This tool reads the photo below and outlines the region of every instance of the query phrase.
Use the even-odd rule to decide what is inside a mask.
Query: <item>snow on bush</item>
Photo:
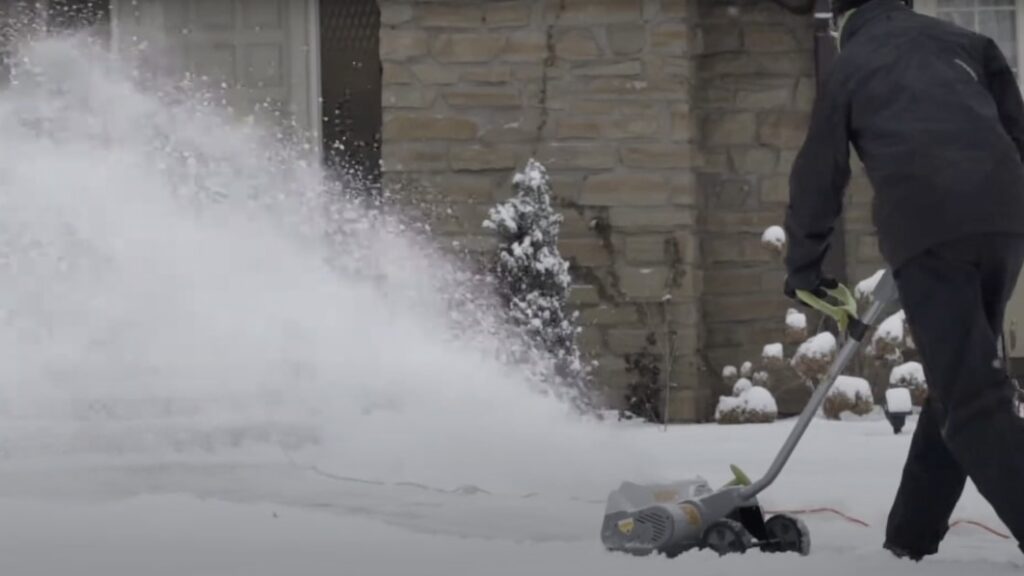
[[[752,378],[754,368],[752,363],[748,361],[742,364],[740,370],[740,376],[746,378]]]
[[[800,345],[791,362],[798,374],[809,380],[818,380],[823,376],[834,359],[837,351],[837,344],[835,336],[827,332],[823,332],[808,340]]]
[[[905,388],[891,388],[886,391],[886,409],[891,413],[911,413],[913,409],[913,401],[909,390]]]
[[[870,353],[876,357],[883,358],[892,362],[900,362],[902,358],[902,349],[906,343],[906,321],[905,312],[901,311],[894,314],[881,323],[873,335],[870,347]]]
[[[878,283],[885,273],[885,268],[877,271],[870,277],[858,283],[855,288],[854,295],[858,300],[866,301],[870,301]]]
[[[733,397],[739,397],[746,392],[750,390],[753,386],[752,382],[746,378],[738,379],[733,387]]]
[[[808,335],[808,326],[807,317],[804,313],[792,308],[787,311],[785,319],[785,338],[787,342],[794,343],[804,341]]]
[[[761,358],[765,366],[781,366],[784,362],[784,347],[782,343],[774,343],[764,346]]]
[[[915,406],[921,406],[927,394],[927,383],[923,367],[919,362],[908,362],[894,367],[890,375],[889,383],[892,388],[908,389]]]
[[[562,217],[552,206],[548,175],[543,165],[531,159],[523,170],[513,177],[514,196],[492,208],[483,226],[495,232],[498,238],[498,252],[494,268],[498,292],[512,324],[522,330],[527,342],[554,357],[554,377],[576,396],[575,400],[589,405],[590,375],[576,343],[576,337],[580,331],[576,324],[577,314],[568,312],[567,303],[571,287],[568,262],[559,255],[558,244]]]
[[[849,376],[840,376],[826,397],[823,407],[823,411],[827,418],[838,420],[843,412],[848,412],[863,416],[873,411],[874,401],[870,384],[866,379]]]
[[[777,254],[781,254],[785,248],[786,242],[786,235],[784,229],[779,226],[771,226],[764,231],[761,239],[762,245],[771,251]]]
[[[776,402],[770,391],[760,386],[752,386],[738,396],[720,396],[716,411],[716,421],[721,424],[769,423],[776,420],[778,411]]]
[[[739,373],[736,367],[731,365],[725,367],[722,372],[722,376],[723,380],[727,386],[732,386],[738,381],[739,377]]]

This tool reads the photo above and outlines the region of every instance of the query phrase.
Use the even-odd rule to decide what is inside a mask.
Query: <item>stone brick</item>
[[[736,105],[742,108],[751,108],[758,109],[787,107],[792,103],[794,90],[793,83],[791,79],[763,79],[755,86],[737,89],[736,94]]]
[[[494,2],[487,2],[484,8],[484,20],[487,25],[493,27],[520,27],[529,25],[531,19],[533,7],[532,2],[524,0],[514,0],[516,1]]]
[[[762,245],[759,237],[735,235],[730,237],[719,237],[704,239],[705,256],[709,264],[728,263],[758,263],[771,261],[771,256]]]
[[[588,177],[585,181],[581,198],[581,204],[595,206],[646,206],[667,204],[670,191],[667,181],[662,177],[643,174],[627,173],[607,173]]]
[[[705,271],[704,280],[704,287],[708,294],[716,295],[739,294],[756,293],[761,291],[760,272],[756,269],[747,268],[731,269],[711,268]]]
[[[685,144],[623,144],[620,149],[623,166],[634,168],[667,168],[684,169],[693,166],[693,155],[691,147]]]
[[[510,34],[501,55],[502,60],[517,62],[533,62],[542,63],[547,56],[548,49],[547,42],[547,35],[543,32],[526,31]]]
[[[615,268],[620,290],[631,300],[650,301],[656,301],[662,299],[672,291],[669,282],[671,273],[668,267],[637,267],[620,265]]]
[[[380,31],[380,56],[382,60],[402,61],[427,54],[429,49],[428,36],[427,32],[416,30],[395,30],[384,28]]]
[[[583,173],[575,171],[564,171],[554,170],[549,174],[552,191],[555,199],[569,201],[574,204],[578,204],[583,185],[584,177]]]
[[[583,354],[592,356],[600,354],[605,349],[604,335],[600,329],[583,329],[577,338],[576,342]]]
[[[417,181],[423,185],[427,191],[424,195],[429,199],[438,199],[447,202],[491,203],[498,184],[494,176],[477,174],[445,174],[435,176],[431,175],[423,176],[417,174]]]
[[[815,79],[812,77],[801,77],[798,82],[794,104],[796,109],[802,111],[811,111],[815,100],[817,91]]]
[[[381,24],[384,26],[395,26],[410,21],[413,17],[413,8],[412,4],[395,2],[379,2],[380,10]]]
[[[607,28],[608,41],[612,54],[619,56],[630,56],[642,52],[647,43],[647,31],[643,24],[622,24],[612,25]]]
[[[571,287],[568,302],[575,306],[598,304],[601,302],[600,294],[596,287],[590,285],[580,284],[575,284]]]
[[[581,66],[573,69],[574,74],[578,76],[637,76],[643,74],[644,70],[642,62],[636,60],[609,64],[604,64]]]
[[[627,236],[625,240],[625,256],[628,263],[635,264],[648,264],[665,262],[668,253],[666,244],[671,241],[671,236],[663,234],[657,235],[647,235]]]
[[[755,208],[758,203],[758,196],[750,181],[746,179],[731,178],[720,181],[710,192],[709,199],[711,207],[715,209],[745,210]]]
[[[695,67],[691,56],[663,55],[656,53],[651,53],[644,56],[644,61],[646,69],[646,77],[655,79],[691,80],[695,74]],[[684,98],[689,94],[683,93],[676,95]]]
[[[737,173],[744,174],[770,174],[774,172],[778,163],[779,153],[775,150],[770,148],[760,147],[754,148],[733,148],[729,150],[729,156],[733,168]]]
[[[451,169],[463,171],[502,170],[511,170],[516,168],[520,158],[526,154],[527,150],[503,146],[452,145],[449,154]]]
[[[520,108],[523,104],[523,98],[518,88],[514,87],[459,87],[446,90],[443,94],[443,98],[448,105],[457,108]]]
[[[677,205],[688,206],[696,206],[699,192],[695,177],[692,172],[687,172],[683,174],[673,176],[670,180],[672,203]]]
[[[389,117],[383,127],[383,138],[394,141],[413,140],[471,140],[477,136],[478,128],[474,120],[466,118],[439,116],[399,115]]]
[[[693,137],[693,121],[690,110],[689,104],[683,103],[672,104],[671,111],[671,136],[673,140],[691,141]]]
[[[758,65],[755,55],[743,53],[723,53],[721,54],[709,54],[701,57],[701,67],[703,74],[706,78],[711,77],[734,75],[747,75],[759,72]]]
[[[416,82],[416,77],[412,72],[408,66],[392,62],[384,62],[382,68],[382,85],[403,84],[410,84]]]
[[[773,320],[778,327],[778,310],[783,296],[769,297],[751,294],[738,296],[710,296],[704,299],[704,307],[706,316],[710,321],[725,322],[759,320]]]
[[[672,18],[682,18],[688,16],[690,12],[689,0],[660,0],[660,11],[662,16]]]
[[[801,52],[766,54],[748,54],[747,57],[751,59],[751,64],[757,73],[793,76],[806,76],[814,74],[814,63],[811,51]]]
[[[484,22],[483,11],[480,4],[457,3],[453,2],[435,3],[416,3],[416,22],[418,26],[425,28],[467,28],[478,29]]]
[[[572,144],[552,142],[541,144],[538,148],[537,154],[538,160],[550,169],[587,169],[591,170],[608,169],[614,167],[617,162],[617,155],[614,147],[605,145],[583,144]]]
[[[636,353],[640,352],[647,347],[648,330],[642,329],[622,329],[614,328],[608,330],[606,334],[606,340],[608,348],[614,354],[622,355]]]
[[[458,69],[450,65],[441,65],[435,62],[425,62],[412,65],[411,70],[420,83],[430,85],[443,84],[454,84],[459,81],[460,73]]]
[[[575,24],[588,25],[596,25],[609,23],[642,21],[643,11],[643,0],[563,0],[559,3],[546,3],[546,17],[549,22],[557,19],[560,24],[567,25]]]
[[[809,119],[807,113],[801,112],[772,112],[763,114],[758,129],[758,141],[762,144],[776,146],[782,148],[800,148],[805,138]]]
[[[709,24],[701,27],[700,31],[703,45],[703,49],[702,53],[706,55],[728,52],[736,52],[742,49],[742,43],[740,33],[741,27],[734,24]]]
[[[784,150],[780,150],[779,171],[787,173],[790,171],[795,161],[796,156],[800,150],[795,148],[794,149]]]
[[[672,231],[681,228],[695,225],[695,215],[692,209],[679,206],[641,207],[623,207],[617,206],[610,209],[609,215],[611,224],[616,228],[634,231]]]
[[[877,259],[879,256],[879,251],[878,238],[872,235],[863,235],[857,240],[856,250],[856,254],[859,259],[870,260]]]
[[[779,175],[764,178],[761,183],[760,198],[763,203],[788,203],[790,194],[789,181],[788,176]]]
[[[385,172],[428,171],[446,170],[449,168],[447,146],[434,143],[430,144],[412,143],[386,143],[382,148],[382,161]]]
[[[507,39],[504,35],[492,33],[444,33],[437,36],[434,40],[431,47],[431,55],[441,63],[475,63],[488,62],[494,60],[506,45]]]
[[[777,52],[786,52],[795,51],[799,48],[793,34],[787,27],[779,25],[775,26],[769,25],[750,25],[743,28],[744,48],[753,53]]]
[[[651,48],[655,53],[682,56],[686,55],[689,47],[691,32],[690,28],[685,24],[674,22],[666,22],[656,25],[651,35]]]
[[[707,211],[704,216],[704,231],[709,232],[721,232],[730,234],[741,233],[762,234],[764,230],[773,225],[781,225],[784,216],[779,209],[771,210],[747,211],[731,211],[721,210]]]
[[[413,85],[393,85],[382,87],[382,102],[386,108],[426,108],[431,107],[437,98],[437,92],[436,88]]]
[[[757,119],[755,114],[746,112],[715,114],[708,117],[705,121],[702,133],[705,143],[711,146],[717,146],[753,143],[757,132]]]
[[[639,317],[636,308],[628,305],[620,306],[601,305],[595,307],[584,309],[580,315],[580,323],[583,325],[625,325],[639,322]]]
[[[612,257],[600,238],[563,239],[559,242],[559,249],[562,256],[580,266],[592,267],[597,266],[607,266],[611,264]]]
[[[560,35],[555,42],[555,51],[558,58],[574,61],[595,59],[601,57],[602,53],[593,34],[590,30],[572,30]]]
[[[590,94],[597,96],[612,96],[624,98],[655,100],[677,100],[685,97],[689,89],[687,80],[661,77],[647,80],[642,80],[630,78],[604,77],[593,79],[586,84],[585,91]]]
[[[460,81],[474,83],[503,84],[510,84],[512,81],[512,70],[510,66],[506,65],[499,65],[490,64],[482,66],[472,65],[455,69],[459,74]]]

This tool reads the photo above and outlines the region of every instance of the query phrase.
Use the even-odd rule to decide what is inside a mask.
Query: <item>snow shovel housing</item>
[[[672,558],[691,549],[709,549],[721,555],[744,552],[752,547],[767,552],[794,552],[806,556],[810,551],[810,537],[805,524],[797,518],[779,514],[766,519],[756,497],[776,479],[837,379],[857,353],[870,328],[878,322],[887,308],[898,300],[897,288],[890,272],[886,272],[875,287],[871,305],[863,317],[858,317],[856,301],[845,285],[829,292],[829,297],[823,300],[805,292],[798,292],[798,297],[808,305],[835,319],[840,329],[847,337],[834,362],[798,418],[793,429],[763,477],[753,482],[736,466],[732,466],[733,480],[716,491],[701,477],[665,484],[647,485],[625,482],[608,496],[601,534],[602,541],[607,549],[642,556],[657,552]]]

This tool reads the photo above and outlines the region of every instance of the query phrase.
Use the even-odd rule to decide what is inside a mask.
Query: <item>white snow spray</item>
[[[419,482],[448,488],[472,483],[488,489],[601,494],[624,476],[637,476],[654,459],[616,434],[613,425],[585,421],[526,379],[526,373],[496,360],[505,344],[485,328],[455,329],[448,296],[461,288],[460,268],[388,218],[364,212],[328,186],[310,151],[289,145],[268,128],[236,122],[207,98],[186,89],[147,86],[128,64],[76,38],[46,38],[22,48],[13,85],[0,91],[0,420],[4,428],[0,448],[7,458],[60,454],[115,453],[153,455],[230,452],[234,444],[260,437],[340,475],[393,482]]]

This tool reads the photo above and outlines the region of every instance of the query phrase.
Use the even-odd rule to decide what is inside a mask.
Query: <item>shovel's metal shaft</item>
[[[764,476],[740,491],[739,497],[744,500],[751,499],[770,486],[778,476],[795,449],[802,436],[815,416],[835,382],[856,355],[862,343],[858,338],[848,337],[829,370],[800,415],[795,426]],[[868,326],[874,326],[888,306],[898,299],[897,288],[890,272],[886,271],[878,283],[873,293],[872,303],[867,312],[860,320]]]

